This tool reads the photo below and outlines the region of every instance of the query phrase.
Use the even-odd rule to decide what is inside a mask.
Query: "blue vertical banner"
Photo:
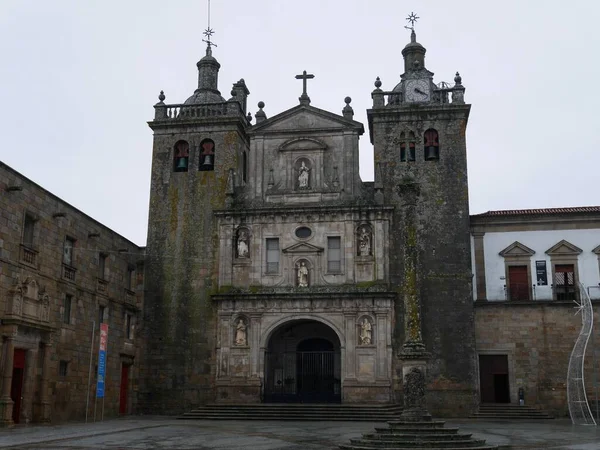
[[[108,324],[102,323],[100,327],[100,342],[99,349],[98,368],[97,379],[96,398],[104,398],[105,390],[106,357],[107,351],[108,328]]]

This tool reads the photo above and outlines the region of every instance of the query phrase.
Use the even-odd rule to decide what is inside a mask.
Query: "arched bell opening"
[[[276,402],[291,403],[341,403],[341,347],[339,339],[335,331],[325,324],[314,320],[296,320],[285,323],[273,331],[268,341],[264,359],[265,367],[264,399],[266,403]]]

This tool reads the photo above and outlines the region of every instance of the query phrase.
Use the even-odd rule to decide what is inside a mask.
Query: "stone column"
[[[408,352],[412,353],[425,351],[425,347],[422,341],[421,324],[421,305],[419,293],[419,281],[417,276],[418,268],[418,235],[416,215],[416,205],[419,194],[419,186],[415,183],[409,183],[398,186],[404,201],[404,258],[403,265],[404,269],[403,278],[405,334],[405,340],[403,348],[403,353]]]
[[[260,345],[261,320],[262,316],[259,314],[251,314],[250,317],[250,328],[251,336],[248,336],[248,340],[250,347],[250,352],[251,370],[250,372],[252,377],[259,377]]]
[[[377,335],[375,336],[377,349],[376,352],[376,380],[389,380],[388,374],[387,343],[387,311],[383,312],[380,311],[375,313],[376,319],[376,331]]]
[[[341,376],[346,380],[356,380],[356,348],[357,344],[356,331],[356,322],[357,318],[355,313],[345,313],[344,315],[346,339],[344,362],[344,367],[342,369],[346,372]]]
[[[402,370],[403,374],[404,407],[401,418],[406,421],[416,422],[421,421],[431,421],[431,416],[426,409],[426,376],[427,362],[430,356],[427,352],[422,339],[421,302],[418,276],[419,268],[419,262],[418,233],[416,215],[416,207],[420,192],[419,185],[411,181],[398,186],[399,193],[404,201],[404,228],[405,232],[404,241],[404,275],[403,279],[405,328],[405,341],[399,357],[403,362]]]
[[[50,412],[49,385],[49,376],[50,356],[52,349],[52,343],[44,343],[44,351],[42,369],[42,373],[40,393],[40,401],[41,411],[40,418],[41,422],[46,423],[50,422],[51,417]]]
[[[12,378],[14,362],[14,337],[12,336],[6,336],[4,344],[5,352],[3,376],[2,395],[0,398],[0,424],[5,425],[10,425],[13,423],[12,416],[14,402],[11,398]]]

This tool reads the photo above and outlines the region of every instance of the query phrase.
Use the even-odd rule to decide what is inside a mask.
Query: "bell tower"
[[[395,373],[400,374],[420,361],[426,370],[427,400],[429,411],[436,415],[467,415],[476,405],[476,361],[472,288],[466,148],[466,128],[471,106],[464,102],[464,89],[459,73],[452,83],[433,83],[433,74],[425,66],[426,49],[417,41],[414,27],[407,27],[411,30],[410,41],[403,49],[404,69],[400,82],[391,90],[385,91],[378,77],[372,95],[373,105],[368,114],[371,141],[374,146],[375,170],[375,198],[378,203],[394,207],[390,252],[390,283],[398,289],[399,299],[395,322],[394,343]],[[398,374],[395,383],[398,393],[402,392],[402,380]]]
[[[244,183],[245,158],[249,149],[246,131],[251,121],[246,116],[246,100],[249,92],[243,79],[234,83],[230,99],[225,101],[218,88],[219,63],[213,55],[210,28],[204,33],[208,38],[205,56],[198,63],[198,89],[182,104],[166,104],[162,90],[155,108],[155,118],[148,123],[154,134],[146,266],[145,329],[144,370],[149,371],[141,377],[147,384],[140,387],[140,402],[143,410],[165,413],[179,411],[214,400],[215,357],[216,319],[210,295],[216,292],[219,271],[218,256],[218,233],[213,211],[229,207],[236,187]]]

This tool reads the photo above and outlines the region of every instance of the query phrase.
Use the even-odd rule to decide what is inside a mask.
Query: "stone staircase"
[[[385,422],[398,419],[402,411],[402,406],[391,404],[376,405],[340,404],[233,404],[229,405],[219,404],[210,404],[185,413],[177,418],[180,419],[221,420],[278,420],[301,421],[348,421]]]
[[[482,450],[498,449],[494,446],[486,445],[486,441],[472,438],[472,434],[460,434],[458,428],[444,428],[445,421],[431,420],[427,421],[388,421],[388,428],[375,428],[375,432],[363,434],[362,438],[350,440],[350,444],[338,445],[341,450],[367,450],[382,449],[393,450],[397,449],[428,450],[457,450],[461,449]]]
[[[471,416],[471,418],[478,419],[495,421],[496,420],[526,420],[549,419],[553,418],[550,414],[530,406],[520,406],[516,404],[481,404],[478,411]]]

